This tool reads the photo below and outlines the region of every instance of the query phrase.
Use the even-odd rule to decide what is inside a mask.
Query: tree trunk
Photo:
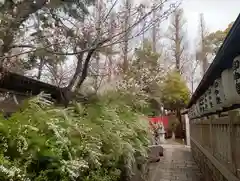
[[[108,80],[110,81],[112,77],[113,71],[113,55],[112,57],[113,51],[113,45],[110,45],[109,50],[110,48],[110,51],[108,57],[109,61],[108,66]],[[109,30],[110,44],[112,44],[113,43],[112,36],[114,33],[114,28],[115,18],[115,14],[112,13],[110,17],[110,25]]]
[[[153,25],[152,34],[152,41],[153,45],[152,48],[154,53],[156,53],[156,24]],[[153,14],[153,20],[155,23],[156,19],[156,12],[154,9]],[[155,5],[154,3],[153,7]]]
[[[206,55],[203,55],[203,75],[207,70],[209,65],[208,62]]]
[[[180,134],[181,139],[183,137],[183,133],[182,135],[183,131],[182,120],[181,114],[180,110],[181,111],[179,108],[176,112],[176,115],[179,122]]]
[[[80,75],[82,72],[83,57],[84,53],[81,53],[77,55],[77,61],[78,59],[77,64],[77,66],[74,74],[71,80],[70,81],[69,86],[68,84],[68,89],[72,91],[74,91],[74,90],[78,83],[80,79]]]
[[[180,15],[177,13],[175,17],[175,29],[176,27],[175,37],[176,49],[175,54],[176,64],[176,68],[179,72],[180,70],[180,60],[181,52],[180,54],[181,49],[180,34]]]
[[[99,86],[100,82],[99,80],[100,70],[100,57],[99,53],[96,53],[96,76],[94,76],[95,80],[94,81],[94,88],[97,93],[98,88],[100,85]]]
[[[65,107],[67,107],[69,103],[73,96],[74,92],[80,88],[86,78],[88,74],[89,64],[92,56],[97,48],[96,48],[89,51],[87,56],[85,60],[81,71],[80,67],[81,67],[79,63],[79,65],[76,69],[74,76],[70,82],[70,83],[67,87],[63,89],[61,93],[62,93],[62,100],[60,100],[64,103]],[[100,43],[99,46],[101,45]]]
[[[43,68],[44,64],[44,58],[40,58],[40,61],[38,71],[37,79],[40,80],[42,75]]]
[[[202,66],[203,74],[205,73],[208,68],[208,64],[209,66],[207,58],[206,41],[205,42],[206,35],[206,30],[204,18],[203,14],[201,14],[200,17],[200,23],[201,39],[201,56]]]
[[[124,45],[123,54],[124,58],[122,59],[124,59],[123,66],[123,70],[125,73],[128,69],[128,53],[129,39],[128,41],[129,37],[129,33],[130,33],[128,28],[129,26],[129,22],[130,8],[131,10],[130,6],[130,2],[129,1],[131,0],[126,0],[125,3],[125,7],[124,24]]]

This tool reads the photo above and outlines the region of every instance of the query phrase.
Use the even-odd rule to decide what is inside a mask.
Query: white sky
[[[184,9],[185,19],[186,17],[187,23],[187,32],[190,40],[195,40],[196,37],[199,30],[199,14],[202,13],[204,14],[204,18],[209,32],[215,31],[221,29],[225,29],[228,25],[230,23],[235,20],[240,12],[240,0],[183,0],[182,8]]]

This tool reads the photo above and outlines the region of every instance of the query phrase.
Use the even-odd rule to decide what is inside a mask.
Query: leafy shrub
[[[111,181],[115,181],[119,180],[124,167],[128,167],[125,170],[131,171],[132,165],[141,157],[145,159],[147,155],[148,135],[148,122],[141,118],[140,106],[133,108],[132,102],[122,95],[121,99],[112,99],[111,94],[94,100],[88,104],[84,105],[78,103],[74,103],[66,109],[55,106],[41,95],[35,98],[30,100],[23,106],[22,110],[14,114],[7,120],[1,117],[0,128],[0,180],[13,181]]]

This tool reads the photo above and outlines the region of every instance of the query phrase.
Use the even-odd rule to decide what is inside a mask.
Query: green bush
[[[78,103],[74,103],[66,109],[60,107],[56,107],[49,101],[41,96],[35,98],[30,100],[23,106],[22,110],[14,114],[7,120],[1,117],[0,128],[0,180],[11,181],[109,181],[118,181],[125,167],[130,172],[133,164],[139,160],[138,157],[147,158],[148,134],[148,122],[141,118],[140,110],[142,106],[132,106],[133,101],[123,96],[119,99],[114,99],[114,94],[106,96],[96,99],[85,105]]]

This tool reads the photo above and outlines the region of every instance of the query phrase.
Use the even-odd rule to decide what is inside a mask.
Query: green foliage
[[[169,109],[170,110],[175,110],[183,108],[188,103],[190,95],[190,93],[185,81],[182,79],[180,73],[176,71],[171,71],[166,77],[163,83],[162,88],[162,98],[161,98],[165,108]]]
[[[229,24],[227,28],[223,31],[219,30],[215,32],[209,34],[206,38],[206,42],[207,46],[211,53],[212,53],[216,54],[219,49],[221,46],[226,37],[230,30],[233,24],[233,22]]]
[[[153,52],[152,46],[150,41],[145,40],[143,47],[144,48],[137,49],[135,50],[135,54],[137,58],[136,59],[133,63],[135,65],[139,68],[143,68],[147,66],[151,69],[157,69],[158,64],[158,60],[160,56],[158,53]]]
[[[109,94],[106,96],[94,99],[89,103],[83,106],[78,102],[66,109],[54,107],[51,102],[47,101],[43,96],[39,96],[27,102],[20,112],[15,113],[7,120],[1,117],[0,132],[1,136],[0,145],[0,180],[13,181],[55,181],[74,181],[115,181],[119,180],[122,169],[123,158],[128,161],[127,165],[130,171],[133,163],[137,161],[140,156],[143,160],[147,156],[148,134],[148,122],[140,118],[141,114],[137,109],[130,106],[134,105],[129,100],[126,104],[127,97],[120,93],[122,99],[116,100],[115,94]]]

